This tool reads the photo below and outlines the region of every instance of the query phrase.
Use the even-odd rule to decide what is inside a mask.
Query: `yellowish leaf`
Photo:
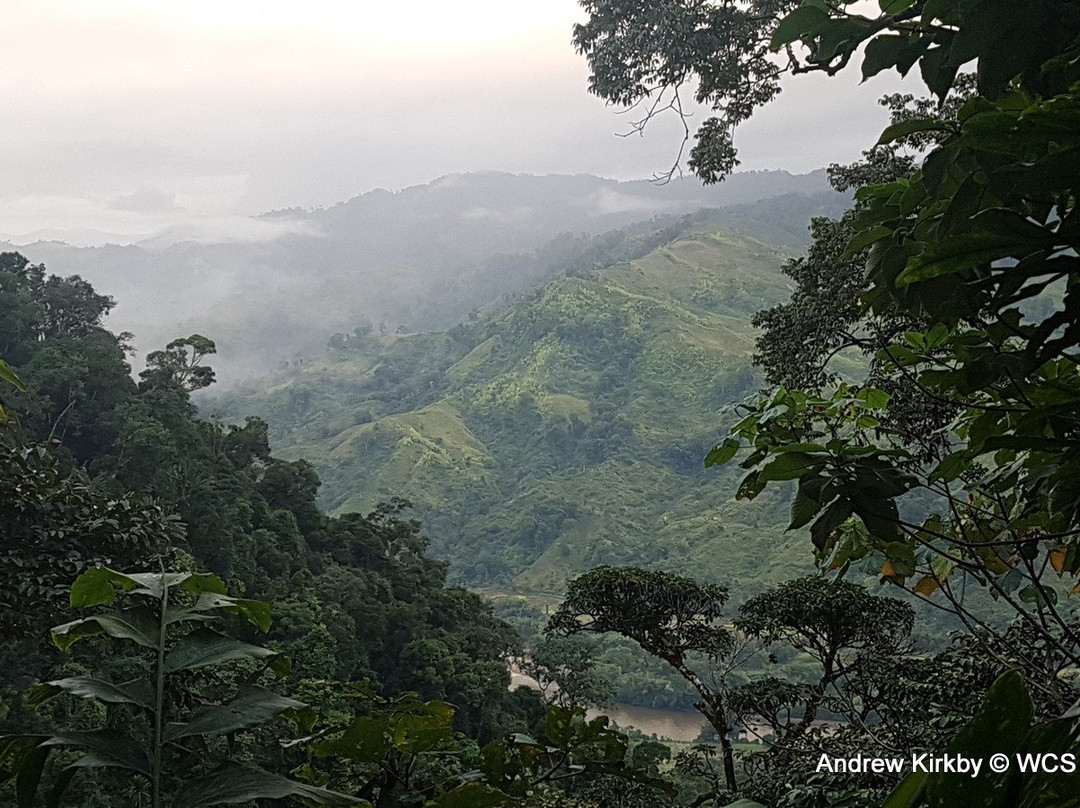
[[[926,575],[913,587],[913,591],[928,597],[932,595],[939,587],[939,582],[932,576]]]
[[[1066,553],[1062,550],[1055,550],[1050,552],[1049,557],[1050,564],[1060,576],[1063,572],[1066,560]]]

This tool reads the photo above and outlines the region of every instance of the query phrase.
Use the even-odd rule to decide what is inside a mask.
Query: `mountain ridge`
[[[302,212],[284,211],[249,220],[235,239],[197,240],[76,248],[54,242],[18,246],[20,252],[62,275],[79,274],[120,302],[110,318],[111,328],[136,333],[136,347],[144,354],[177,337],[196,332],[213,336],[219,344],[219,379],[257,375],[285,360],[319,353],[334,332],[348,332],[364,321],[412,331],[449,328],[472,311],[528,290],[593,248],[590,241],[616,231],[656,228],[640,222],[659,215],[667,226],[703,207],[727,207],[732,225],[765,240],[797,247],[806,244],[805,223],[811,215],[833,214],[843,207],[845,197],[830,190],[821,171],[803,176],[774,171],[732,176],[728,183],[707,188],[687,179],[659,186],[643,181],[623,183],[582,175],[529,176],[495,173],[455,175],[397,192],[373,191],[328,208]]]
[[[514,301],[443,332],[383,335],[370,328],[339,336],[325,355],[289,367],[264,391],[251,389],[217,398],[207,409],[223,418],[248,413],[267,418],[278,456],[311,461],[324,479],[323,504],[336,512],[370,510],[378,501],[399,495],[412,500],[438,555],[450,560],[454,578],[468,584],[532,592],[560,590],[567,577],[599,564],[644,564],[726,583],[737,592],[781,579],[798,567],[782,530],[787,498],[771,493],[750,506],[733,500],[737,476],[732,470],[705,471],[701,460],[728,420],[724,408],[755,390],[759,382],[748,361],[753,349],[752,313],[787,297],[789,286],[779,267],[792,254],[720,229],[715,219],[701,218],[643,256],[599,270],[571,272]]]

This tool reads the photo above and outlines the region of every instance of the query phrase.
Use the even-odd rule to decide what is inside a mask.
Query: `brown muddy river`
[[[615,725],[622,729],[633,728],[644,733],[677,742],[694,742],[706,724],[705,720],[698,712],[662,709],[623,704],[616,704],[601,710],[589,710],[589,717],[600,714],[607,715]],[[537,688],[534,680],[517,672],[511,672],[511,688],[522,686]]]

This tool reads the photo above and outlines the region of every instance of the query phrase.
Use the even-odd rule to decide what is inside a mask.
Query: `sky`
[[[643,137],[617,137],[628,130],[626,116],[587,93],[587,66],[570,44],[572,26],[586,17],[574,0],[413,0],[407,4],[353,0],[3,0],[5,69],[0,72],[0,238],[19,243],[50,237],[81,244],[189,237],[256,240],[273,234],[250,217],[275,208],[328,206],[375,188],[400,189],[450,173],[490,170],[530,173],[588,173],[618,179],[644,179],[671,166],[681,135],[676,120],[657,121]],[[886,123],[873,100],[899,86],[889,77],[860,84],[854,68],[838,78],[792,77],[779,100],[757,114],[736,136],[745,170],[778,168],[800,173],[859,156]]]

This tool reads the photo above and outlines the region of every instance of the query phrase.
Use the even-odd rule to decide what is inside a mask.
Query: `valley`
[[[332,513],[365,512],[392,496],[410,500],[436,555],[450,561],[452,578],[472,586],[496,586],[558,598],[567,578],[598,565],[646,565],[726,584],[737,597],[808,568],[810,561],[783,532],[787,507],[785,496],[764,496],[751,505],[734,500],[738,470],[704,470],[703,457],[731,422],[731,406],[763,386],[750,364],[753,348],[752,313],[786,298],[790,288],[779,267],[793,254],[724,228],[724,216],[703,214],[663,233],[665,241],[640,257],[596,270],[572,271],[443,332],[388,334],[367,327],[335,336],[325,354],[281,370],[268,384],[224,394],[203,405],[211,416],[228,420],[246,413],[267,419],[277,455],[311,462],[322,480],[321,501]]]

